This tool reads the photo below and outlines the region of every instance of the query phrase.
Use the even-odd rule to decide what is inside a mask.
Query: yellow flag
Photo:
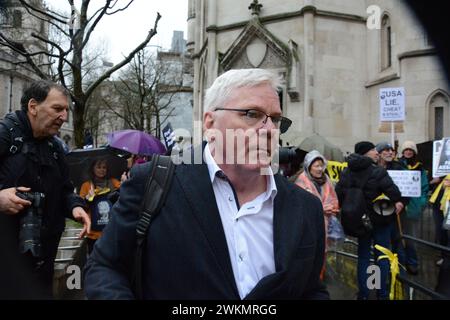
[[[336,183],[339,181],[341,172],[348,166],[348,163],[346,162],[340,163],[342,162],[334,161],[330,161],[332,160],[328,161],[326,170],[329,177],[332,182]]]

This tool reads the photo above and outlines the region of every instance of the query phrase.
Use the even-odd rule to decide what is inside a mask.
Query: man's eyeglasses
[[[273,124],[279,129],[281,133],[285,133],[293,122],[289,119],[282,116],[271,116],[267,114],[262,111],[254,109],[239,109],[221,108],[217,108],[213,111],[221,111],[219,110],[228,111],[240,112],[244,114],[244,119],[250,126],[254,126],[263,123],[265,125],[269,117],[270,117]]]

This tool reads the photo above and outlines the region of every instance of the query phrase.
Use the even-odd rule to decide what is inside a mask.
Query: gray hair
[[[204,101],[204,111],[212,111],[216,108],[222,107],[232,91],[235,89],[242,87],[250,87],[268,83],[276,92],[281,85],[281,80],[279,76],[268,70],[254,68],[256,69],[238,69],[230,70],[217,77],[211,87],[206,91]]]

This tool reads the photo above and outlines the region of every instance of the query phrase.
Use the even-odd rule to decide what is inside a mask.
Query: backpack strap
[[[10,145],[8,151],[9,151],[9,155],[13,155],[21,151],[24,142],[22,133],[20,129],[20,125],[18,117],[15,113],[10,113],[5,116],[0,123],[2,125],[6,128],[10,135]]]
[[[142,276],[142,256],[146,237],[150,224],[161,209],[169,190],[172,179],[173,173],[175,167],[170,156],[153,155],[150,166],[151,174],[146,184],[144,196],[141,206],[141,216],[136,228],[136,248],[134,266],[134,271],[132,283],[136,299],[143,299]]]

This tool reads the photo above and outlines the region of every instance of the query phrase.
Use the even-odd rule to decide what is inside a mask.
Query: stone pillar
[[[215,30],[208,29],[210,30],[207,33],[208,41],[207,64],[207,78],[205,83],[207,87],[211,86],[213,82],[218,75],[218,65],[217,42],[217,35]],[[208,27],[217,26],[217,0],[210,0],[207,2],[208,6]]]
[[[196,0],[190,0],[188,1],[188,5],[187,34],[187,41],[186,46],[187,52],[192,55],[195,51],[195,44],[196,22],[196,15],[195,4]]]
[[[314,120],[313,116],[314,102],[314,14],[315,8],[311,6],[306,9],[304,13],[304,59],[305,77],[304,82],[305,86],[304,103],[304,115],[302,131],[309,135],[310,134],[314,133]]]

